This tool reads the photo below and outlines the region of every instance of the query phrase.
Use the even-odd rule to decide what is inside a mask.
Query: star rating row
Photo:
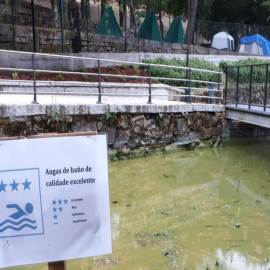
[[[18,188],[18,187],[20,184],[24,186],[24,192],[26,189],[30,190],[30,184],[33,182],[28,182],[27,178],[24,183],[16,183],[15,179],[14,181],[13,179],[13,183],[10,184],[6,184],[2,181],[4,180],[1,180],[0,189],[0,194],[3,190],[3,192],[6,192],[6,190],[9,186],[10,185],[12,188],[11,192],[15,191],[19,191]]]
[[[63,202],[63,204],[67,204],[68,203],[68,199],[67,201],[66,199],[62,201],[60,198],[58,201],[54,200],[52,201],[53,205],[57,205],[57,202],[60,206]]]
[[[58,207],[58,211],[61,212],[62,212],[63,208],[61,206],[59,209]],[[53,212],[57,212],[57,209],[55,206],[53,209]]]

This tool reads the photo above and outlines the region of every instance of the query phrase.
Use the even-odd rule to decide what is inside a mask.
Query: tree
[[[81,34],[80,29],[80,20],[78,4],[77,4],[76,0],[68,0],[69,16],[70,24],[70,28],[72,35],[72,44],[73,52],[76,53],[81,52],[82,48]]]
[[[147,0],[146,11],[146,13],[150,13],[151,11],[151,0]]]
[[[195,23],[196,14],[197,12],[198,0],[189,0],[190,5],[189,3],[188,9],[191,10],[188,13],[188,22],[186,34],[186,39],[185,43],[187,44],[191,44],[193,36],[193,34]]]
[[[157,12],[160,24],[160,30],[163,40],[164,38],[164,30],[163,25],[162,16],[166,11],[167,13],[168,7],[168,0],[154,0],[156,1],[152,3],[152,9],[156,14]]]

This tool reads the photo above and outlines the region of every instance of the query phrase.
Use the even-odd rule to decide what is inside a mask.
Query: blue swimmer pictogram
[[[18,211],[9,216],[10,219],[7,219],[0,223],[0,233],[3,232],[8,229],[19,231],[27,227],[32,229],[34,230],[38,227],[33,225],[37,224],[36,223],[36,220],[32,220],[27,217],[32,213],[34,208],[32,204],[28,202],[25,206],[25,212],[19,205],[15,204],[10,204],[6,205],[7,208],[16,210]],[[23,216],[27,216],[19,221],[18,220],[23,217],[25,217]],[[21,225],[20,227],[16,228],[17,225]]]

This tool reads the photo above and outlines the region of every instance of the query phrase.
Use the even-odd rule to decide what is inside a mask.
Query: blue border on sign
[[[0,237],[0,239],[6,238],[10,238],[27,236],[40,235],[44,235],[44,230],[43,213],[42,205],[41,192],[40,179],[40,175],[39,168],[27,168],[29,169],[25,169],[9,170],[4,170],[0,171],[0,173],[3,172],[21,171],[37,170],[38,176],[39,189],[40,195],[40,201],[41,211],[42,227],[43,232],[42,233],[30,234],[21,235],[11,236],[6,236]]]

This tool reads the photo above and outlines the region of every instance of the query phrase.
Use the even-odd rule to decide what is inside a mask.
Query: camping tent
[[[139,35],[138,33],[139,38],[151,40],[158,41],[162,42],[163,40],[160,33],[156,17],[154,13],[149,13],[151,14],[147,14],[145,19],[139,31]]]
[[[246,36],[242,38],[241,37],[240,43],[238,47],[238,52],[241,53],[252,54],[261,55],[265,55],[270,56],[270,41],[269,41],[264,37],[258,34],[256,34],[252,36]]]
[[[234,51],[235,47],[234,46],[234,41],[233,37],[226,32],[220,32],[215,35],[214,35],[211,47],[217,49],[221,50]]]
[[[181,20],[181,18],[174,18],[174,19],[170,27],[164,40],[166,42],[174,43],[178,43],[183,44],[185,41],[185,36]]]
[[[122,37],[123,36],[115,17],[112,7],[111,6],[105,9],[99,24],[96,30],[95,34],[106,35]]]

